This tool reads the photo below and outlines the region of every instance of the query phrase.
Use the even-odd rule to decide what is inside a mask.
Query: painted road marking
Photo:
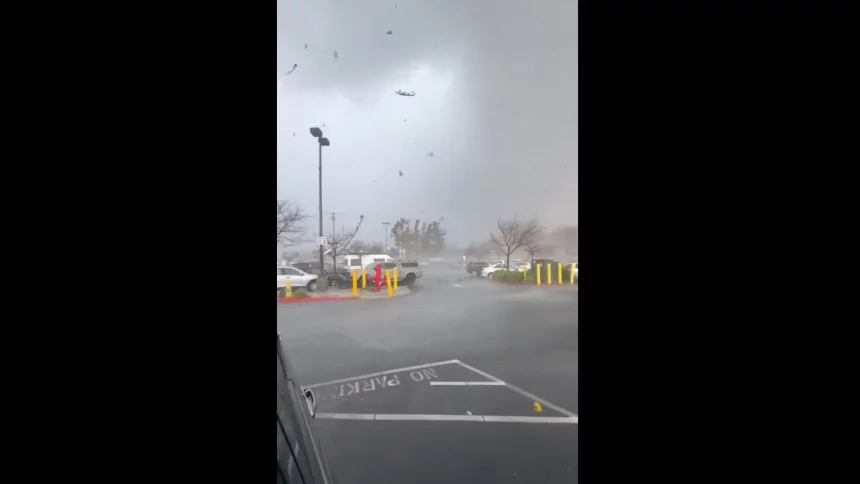
[[[570,411],[551,403],[513,385],[505,381],[506,387],[536,402],[540,402],[545,406],[568,416],[578,418],[576,414]],[[489,374],[462,362],[458,361],[458,364],[463,367],[471,370],[493,381],[503,381]]]
[[[311,389],[329,385],[332,385],[366,379],[389,374],[409,371],[450,364],[460,363],[458,359],[420,365],[389,370],[358,376],[318,383],[301,387],[304,389]]]
[[[454,286],[462,288],[463,287],[464,287],[463,285],[459,284],[455,284],[457,283],[453,284]]]
[[[436,381],[431,381],[429,385],[436,386],[444,385],[463,386],[505,386],[505,383],[501,381],[482,381],[470,382]]]
[[[320,391],[321,399],[342,397],[363,392],[374,391],[378,388],[389,388],[401,384],[399,372],[408,372],[411,379],[416,382],[433,379],[438,377],[433,367],[455,364],[472,371],[490,380],[490,382],[447,382],[431,381],[430,385],[487,386],[504,386],[536,403],[538,402],[543,405],[565,415],[574,421],[570,422],[566,421],[560,423],[578,423],[578,417],[575,413],[563,408],[476,368],[456,359],[383,371],[359,376],[324,382],[302,387],[302,389],[310,389],[329,386],[325,391]],[[380,414],[331,414],[319,413],[320,418],[332,418],[356,419],[350,416],[359,415],[365,415],[357,419],[392,420],[385,417],[379,418],[373,417]],[[522,417],[526,418],[557,418],[555,417]],[[403,417],[403,419],[421,420],[420,418],[409,418]],[[387,376],[380,379],[376,377],[391,375],[390,380]],[[409,415],[407,414],[387,414],[391,415]],[[432,418],[423,418],[423,420],[433,420]],[[329,415],[339,415],[339,417],[333,417]],[[493,421],[508,421],[506,420],[489,420]]]
[[[451,415],[429,414],[359,414],[337,413],[317,413],[315,418],[331,419],[354,420],[395,421],[459,421],[515,423],[576,424],[578,424],[578,417],[543,417],[476,415]]]

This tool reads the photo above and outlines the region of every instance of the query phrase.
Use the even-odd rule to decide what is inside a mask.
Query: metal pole
[[[322,145],[318,139],[319,147],[319,236],[323,238],[323,216],[322,193]],[[319,247],[319,252],[320,272],[321,274],[324,268],[323,257],[324,259],[323,251],[323,247],[321,244]]]

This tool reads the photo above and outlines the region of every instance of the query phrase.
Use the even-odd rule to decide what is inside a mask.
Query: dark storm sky
[[[277,44],[278,198],[299,203],[315,217],[318,210],[317,145],[307,129],[319,125],[332,144],[323,150],[323,210],[338,212],[337,225],[355,226],[361,213],[366,216],[359,238],[370,242],[383,240],[383,221],[395,221],[398,217],[433,219],[443,216],[451,244],[486,239],[498,216],[538,217],[547,226],[578,224],[577,177],[578,159],[577,2],[502,0],[282,1],[278,1]],[[416,97],[399,97],[394,90],[416,91]],[[308,222],[312,233],[318,229],[316,217]],[[327,234],[332,222],[325,218]],[[297,63],[294,73],[284,75]]]

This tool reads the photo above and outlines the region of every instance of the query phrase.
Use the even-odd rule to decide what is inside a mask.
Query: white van
[[[360,276],[361,268],[373,263],[392,262],[395,260],[386,254],[365,254],[361,255],[355,254],[344,256],[344,267],[351,271],[355,269]]]

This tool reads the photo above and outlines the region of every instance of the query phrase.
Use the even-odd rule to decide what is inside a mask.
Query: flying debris
[[[308,45],[309,44],[304,44],[304,49],[307,49]]]
[[[391,35],[394,33],[390,30],[385,32],[387,33],[385,34],[389,35]]]
[[[402,170],[399,170],[399,174],[402,178],[403,174]]]
[[[287,72],[286,73],[285,75],[289,75],[296,69],[298,65],[296,64],[294,64],[293,68]]]
[[[327,127],[326,126],[323,122],[321,126],[323,127]]]
[[[406,119],[404,119],[404,122],[406,122]]]
[[[295,137],[295,131],[293,134],[293,137]]]
[[[336,51],[334,51],[333,54],[335,60],[339,59],[338,58],[338,52]]]
[[[404,96],[411,97],[416,95],[415,91],[412,91],[408,93],[400,90],[398,90],[394,92],[399,95]]]
[[[427,156],[432,157],[436,156],[434,155],[436,154],[432,151],[431,151],[427,153]]]

